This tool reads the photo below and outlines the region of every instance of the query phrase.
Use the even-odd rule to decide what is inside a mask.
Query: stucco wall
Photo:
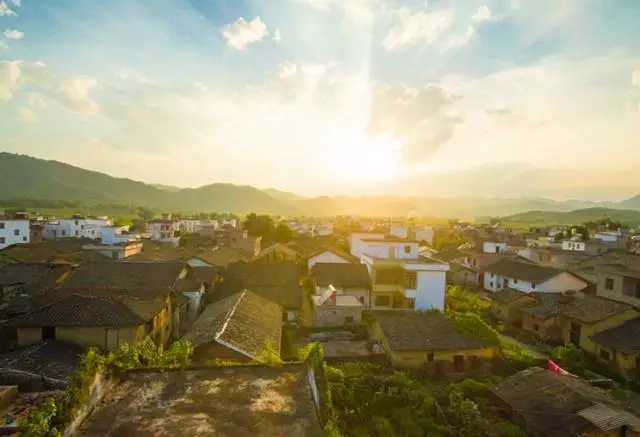
[[[345,325],[346,321],[345,320],[346,317],[352,317],[353,321],[350,323],[360,323],[362,311],[365,307],[326,307],[320,306],[315,308],[314,312],[315,314],[315,322],[316,326],[340,326]]]
[[[444,303],[446,283],[446,271],[418,271],[417,278],[417,290],[406,289],[406,293],[408,297],[414,297],[416,302],[415,306],[415,310],[434,309],[444,310]]]
[[[634,310],[629,310],[625,312],[609,318],[600,322],[591,325],[583,324],[579,322],[572,322],[581,325],[580,340],[580,347],[587,352],[595,354],[597,350],[596,344],[591,340],[591,336],[599,332],[619,326],[626,321],[640,316],[638,312]],[[564,323],[563,330],[563,339],[566,344],[570,343],[570,339],[571,321],[569,320]]]
[[[341,257],[331,252],[324,252],[308,259],[308,269],[311,270],[314,265],[318,263],[348,263],[350,262]]]

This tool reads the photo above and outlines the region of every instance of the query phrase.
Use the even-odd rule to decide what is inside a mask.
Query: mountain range
[[[195,212],[249,212],[288,215],[329,216],[340,214],[371,216],[417,216],[469,218],[479,216],[505,216],[532,211],[562,213],[582,209],[593,209],[597,215],[612,209],[640,211],[640,195],[621,202],[595,202],[575,200],[558,201],[541,198],[487,199],[478,198],[396,197],[369,196],[365,197],[347,196],[308,198],[284,191],[223,183],[215,183],[197,188],[181,188],[164,185],[154,185],[128,179],[118,178],[55,161],[44,160],[22,155],[0,152],[0,203],[8,207],[14,199],[56,199],[82,202],[86,204],[118,204],[146,206],[157,210]]]

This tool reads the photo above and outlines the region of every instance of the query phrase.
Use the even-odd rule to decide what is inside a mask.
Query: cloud
[[[22,0],[9,0],[9,2],[14,4],[15,6],[20,7],[21,5]]]
[[[90,90],[98,85],[97,79],[86,76],[73,76],[61,79],[59,86],[59,92],[56,97],[59,102],[73,111],[81,113],[92,114],[98,112],[98,105],[89,95]]]
[[[473,38],[476,33],[474,26],[468,26],[466,34],[457,35],[453,35],[448,38],[445,42],[443,46],[444,49],[457,49],[462,47],[469,43]]]
[[[394,50],[409,45],[413,45],[419,42],[430,44],[436,41],[441,35],[445,31],[452,25],[454,17],[453,9],[445,9],[429,13],[425,10],[412,13],[408,8],[401,8],[397,13],[400,23],[391,29],[382,42],[382,46],[389,51]]]
[[[639,87],[640,89],[640,69],[637,69],[632,72],[632,78],[631,80],[632,86]]]
[[[11,30],[7,29],[4,33],[5,37],[9,39],[18,40],[22,38],[23,38],[24,34],[23,32],[16,30]]]
[[[22,73],[21,68],[21,61],[2,61],[0,64],[0,101],[6,101],[11,100],[14,91],[19,87]]]
[[[273,36],[273,41],[277,43],[281,42],[282,38],[279,29],[276,29]]]
[[[39,119],[37,115],[32,111],[28,108],[24,107],[22,107],[15,113],[15,118],[20,121],[27,123],[35,123],[39,121]]]
[[[344,16],[343,25],[351,26],[358,29],[369,28],[373,23],[376,13],[380,8],[383,3],[378,0],[291,0],[297,3],[303,3],[319,11],[325,12],[329,12],[333,10],[340,10]]]
[[[17,16],[17,13],[10,9],[6,3],[2,0],[0,0],[0,16]]]
[[[487,5],[482,5],[472,17],[472,21],[477,22],[491,21],[492,15],[491,11]]]
[[[234,23],[229,25],[223,30],[223,34],[226,40],[228,46],[237,50],[242,50],[247,46],[252,43],[262,40],[268,33],[266,25],[261,21],[260,17],[255,17],[252,21],[248,22],[243,18],[241,17]]]
[[[374,90],[369,129],[369,133],[374,134],[389,133],[404,142],[404,153],[406,160],[423,160],[437,150],[452,137],[456,126],[464,120],[454,112],[454,103],[458,98],[446,92],[442,87],[433,84],[421,89],[408,88],[402,85],[394,86],[379,86]]]
[[[45,108],[47,107],[47,103],[44,95],[39,93],[33,92],[29,92],[27,98],[28,96],[28,100],[29,106],[39,108]]]

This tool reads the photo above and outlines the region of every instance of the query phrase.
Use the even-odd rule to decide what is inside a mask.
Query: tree
[[[146,221],[152,219],[155,215],[155,214],[152,210],[142,207],[141,206],[138,210],[138,216],[142,219]]]
[[[275,229],[275,242],[286,243],[293,239],[293,233],[289,227],[281,222]]]
[[[275,225],[272,218],[267,215],[258,215],[254,213],[249,213],[246,217],[242,227],[249,232],[247,233],[252,236],[261,236],[266,241],[273,241],[275,236]]]

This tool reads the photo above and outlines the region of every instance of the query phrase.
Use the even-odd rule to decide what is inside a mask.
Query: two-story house
[[[44,239],[63,238],[87,238],[96,239],[101,238],[101,228],[113,225],[112,220],[107,217],[99,217],[76,215],[69,218],[63,218],[45,223],[44,228]]]
[[[596,268],[597,274],[597,295],[629,304],[640,309],[640,271],[623,265],[608,265]]]
[[[0,249],[1,249],[14,244],[18,244],[29,243],[30,239],[30,223],[28,218],[8,217],[0,217]]]
[[[527,292],[535,291],[544,292],[564,292],[570,290],[576,291],[581,290],[589,285],[585,280],[569,272],[560,270],[555,268],[512,259],[503,259],[491,265],[485,269],[484,284],[484,289],[494,292],[508,287],[517,290]]]
[[[367,266],[372,280],[371,309],[414,309],[421,310],[434,308],[442,310],[444,306],[444,299],[446,283],[446,273],[449,269],[449,264],[436,260],[419,256],[419,242],[415,240],[407,240],[395,238],[387,238],[381,239],[360,239],[362,246],[361,262]]]
[[[169,244],[177,247],[179,245],[180,231],[180,225],[178,220],[172,219],[170,214],[160,219],[154,219],[147,222],[147,232],[151,234],[151,240]]]

